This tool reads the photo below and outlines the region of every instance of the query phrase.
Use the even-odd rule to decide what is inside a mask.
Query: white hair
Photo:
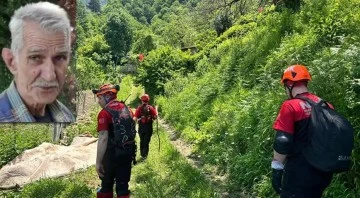
[[[11,49],[16,58],[19,54],[19,52],[23,46],[24,39],[23,38],[23,29],[26,21],[32,21],[38,23],[40,27],[45,31],[52,33],[63,32],[66,39],[69,43],[69,47],[71,42],[70,36],[71,30],[70,21],[67,14],[65,10],[58,5],[47,2],[38,2],[36,3],[31,3],[21,7],[15,11],[10,21],[9,26],[11,34]]]

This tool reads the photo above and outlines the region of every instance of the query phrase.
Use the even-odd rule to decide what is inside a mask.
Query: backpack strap
[[[106,107],[103,109],[107,111],[107,112],[111,114],[112,118],[117,117],[119,117],[119,111],[112,109],[111,109],[107,107]]]
[[[312,106],[317,106],[315,105],[323,106],[325,104],[327,106],[329,106],[328,103],[320,98],[318,99],[320,99],[318,103],[317,103],[309,98],[305,96],[300,95],[296,95],[295,98],[300,99],[307,102]]]

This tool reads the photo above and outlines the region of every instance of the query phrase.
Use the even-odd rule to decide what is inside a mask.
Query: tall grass
[[[132,197],[160,197],[214,197],[219,197],[214,189],[201,173],[200,171],[192,167],[170,143],[166,134],[161,129],[160,134],[160,152],[158,149],[158,139],[157,134],[153,135],[151,140],[149,156],[145,162],[142,162],[135,166],[133,170],[131,185],[133,193]]]
[[[53,125],[51,124],[2,124],[0,127],[0,167],[1,167],[21,153],[25,150],[35,147],[43,142],[47,142],[52,141],[52,137]]]
[[[347,0],[345,4],[337,0],[315,2],[310,0],[305,2],[298,13],[288,10],[276,12],[271,7],[254,19],[255,25],[245,33],[223,40],[198,62],[195,72],[184,77],[178,77],[165,85],[165,95],[158,98],[160,109],[165,118],[174,125],[184,139],[195,145],[194,152],[202,156],[204,163],[216,165],[229,176],[229,187],[235,191],[242,190],[249,192],[255,197],[276,197],[270,182],[270,163],[272,155],[272,146],[274,134],[272,127],[282,101],[286,99],[285,93],[279,82],[283,70],[288,66],[294,64],[303,64],[307,65],[312,75],[312,80],[309,85],[310,90],[324,99],[334,104],[336,109],[350,120],[355,128],[356,136],[360,135],[359,131],[360,85],[358,81],[360,77],[359,62],[359,53],[360,41],[357,30],[360,26],[360,14],[350,7],[360,6],[357,1]],[[336,175],[331,185],[325,193],[324,197],[332,198],[339,197],[355,197],[360,195],[359,176],[359,141],[356,137],[353,156],[354,165],[350,172]],[[355,19],[348,20],[350,16]]]

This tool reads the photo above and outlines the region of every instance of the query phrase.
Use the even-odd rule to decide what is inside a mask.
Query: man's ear
[[[12,52],[11,49],[7,48],[3,48],[2,51],[2,57],[7,67],[12,74],[15,74],[17,72],[17,68],[15,64],[15,57]]]

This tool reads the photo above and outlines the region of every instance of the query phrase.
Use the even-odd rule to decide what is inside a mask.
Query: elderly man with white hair
[[[69,19],[66,11],[57,5],[47,2],[29,3],[28,4],[16,10],[11,18],[9,26],[11,34],[11,49],[7,48],[2,48],[2,57],[7,67],[14,77],[12,82],[8,88],[0,94],[0,122],[74,122],[75,118],[68,108],[61,103],[57,98],[63,87],[65,80],[65,76],[70,59],[71,49],[71,28]]]

